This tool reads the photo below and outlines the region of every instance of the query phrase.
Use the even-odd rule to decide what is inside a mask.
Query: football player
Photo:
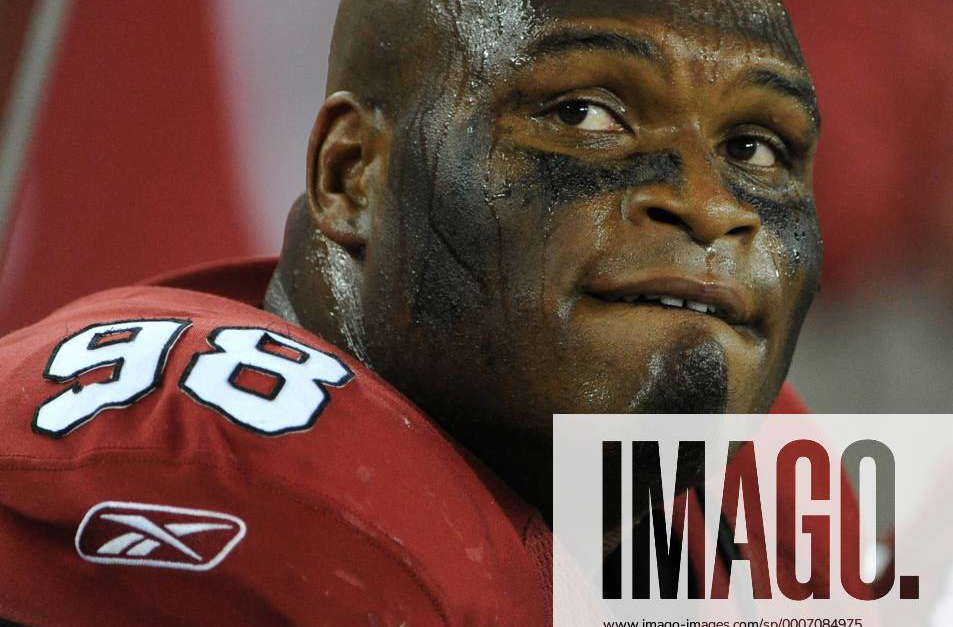
[[[810,176],[820,124],[812,83],[784,8],[773,0],[433,0],[342,1],[331,50],[327,96],[311,133],[305,195],[291,208],[281,260],[231,262],[86,297],[0,340],[0,564],[0,617],[29,624],[544,625],[549,618],[552,413],[797,411],[801,404],[782,387],[803,318],[817,290],[821,251]]]

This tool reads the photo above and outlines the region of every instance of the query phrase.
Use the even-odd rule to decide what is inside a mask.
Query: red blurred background
[[[289,0],[280,7],[252,0],[88,0],[8,0],[0,5],[0,234],[0,334],[24,325],[80,295],[206,260],[279,251],[284,212],[303,187],[307,132],[322,100],[327,51],[336,5],[334,0]],[[826,249],[822,294],[803,334],[791,377],[815,409],[826,411],[948,411],[952,410],[953,338],[949,268],[953,260],[953,151],[947,149],[953,136],[953,1],[917,0],[904,6],[848,0],[802,0],[788,3],[818,86],[824,121],[815,185]]]

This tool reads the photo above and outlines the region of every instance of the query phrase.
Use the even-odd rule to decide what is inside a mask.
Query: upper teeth
[[[626,303],[645,302],[652,302],[657,301],[666,306],[670,307],[687,308],[697,312],[715,314],[719,310],[713,305],[700,302],[666,296],[650,295],[632,295],[630,296],[623,296],[620,300]]]

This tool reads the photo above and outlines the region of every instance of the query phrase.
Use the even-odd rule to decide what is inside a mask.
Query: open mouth
[[[605,303],[666,308],[675,310],[681,309],[716,318],[734,327],[752,328],[754,324],[754,309],[751,296],[739,286],[726,282],[686,277],[656,277],[650,279],[628,282],[605,280],[589,285],[585,291],[590,297]]]
[[[595,298],[607,303],[618,303],[635,304],[658,305],[664,307],[679,309],[688,309],[700,313],[712,315],[716,317],[720,317],[718,307],[713,304],[668,296],[654,295],[631,295],[615,297],[597,294],[590,294]]]

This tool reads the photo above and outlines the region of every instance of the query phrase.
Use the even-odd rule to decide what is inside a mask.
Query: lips
[[[751,294],[734,282],[706,278],[683,276],[656,276],[632,281],[622,281],[606,279],[595,282],[585,290],[592,297],[607,303],[619,303],[633,305],[647,305],[689,310],[704,315],[714,316],[731,325],[751,326],[754,321],[754,303]]]

